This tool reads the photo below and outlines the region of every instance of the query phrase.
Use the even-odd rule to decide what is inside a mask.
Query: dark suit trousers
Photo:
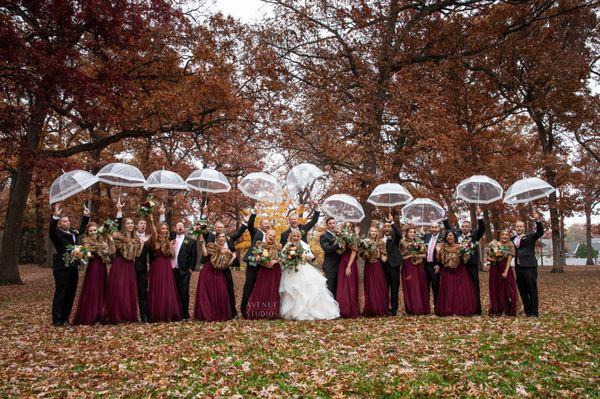
[[[332,293],[334,298],[336,298],[337,288],[338,274],[338,270],[329,270],[325,271],[324,269],[324,273],[327,281],[326,280],[327,287],[331,293]]]
[[[480,315],[482,314],[481,302],[480,293],[479,272],[479,268],[478,264],[467,264],[467,269],[474,286],[476,292],[477,308],[477,314]]]
[[[237,314],[235,296],[234,286],[233,282],[232,273],[230,268],[228,268],[223,270],[224,274],[227,284],[228,294],[230,303],[231,313],[234,318]]]
[[[140,315],[142,321],[148,321],[148,275],[147,270],[136,270],[136,279],[138,294],[138,300]]]
[[[191,272],[181,273],[179,269],[173,269],[174,277],[177,289],[182,307],[182,313],[183,319],[189,319],[189,289]]]
[[[243,294],[240,311],[241,309],[242,316],[246,317],[246,309],[249,298],[255,285],[257,276],[258,269],[259,268],[247,265],[246,270],[246,278],[243,290]]]
[[[400,282],[400,267],[392,267],[387,261],[384,265],[384,271],[386,279],[387,284],[390,291],[390,296],[391,314],[396,316],[398,309],[399,294]]]
[[[516,269],[516,282],[523,303],[524,311],[527,316],[539,316],[538,307],[537,273],[537,267],[522,268],[518,267]]]
[[[61,325],[69,320],[77,290],[78,280],[78,267],[74,265],[64,269],[53,270],[53,275],[55,283],[55,290],[52,305],[52,320],[54,325]]]
[[[425,269],[428,287],[428,291],[429,290],[433,291],[434,305],[437,303],[438,291],[439,293],[440,278],[441,270],[439,273],[435,273],[435,270],[434,270],[436,263],[432,262],[425,262]]]

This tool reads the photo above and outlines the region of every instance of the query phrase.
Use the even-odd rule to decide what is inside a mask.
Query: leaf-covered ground
[[[599,397],[600,307],[600,267],[568,268],[566,274],[551,274],[544,268],[539,277],[542,316],[538,319],[475,317],[471,318],[399,317],[316,322],[246,321],[239,319],[225,323],[183,322],[179,323],[57,328],[51,326],[49,312],[53,285],[51,271],[33,266],[22,266],[24,285],[0,287],[0,397],[335,397]],[[481,273],[484,304],[487,308],[487,273]],[[243,273],[235,271],[236,289],[241,292]],[[193,276],[192,295],[198,273]]]

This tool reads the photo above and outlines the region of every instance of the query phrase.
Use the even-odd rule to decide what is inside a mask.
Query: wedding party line
[[[123,216],[121,198],[117,202],[117,218],[98,223],[90,222],[90,211],[85,205],[79,230],[71,230],[70,219],[62,213],[60,201],[78,194],[97,182],[132,187],[129,175],[123,172],[132,166],[122,164],[109,164],[120,172],[97,177],[83,171],[64,173],[51,187],[50,202],[55,205],[49,234],[56,251],[53,264],[55,291],[52,307],[53,325],[142,322],[169,322],[192,318],[207,321],[226,321],[238,316],[231,269],[240,265],[235,246],[247,229],[250,236],[250,247],[242,258],[246,265],[240,313],[246,319],[314,320],[396,315],[399,311],[400,287],[406,315],[430,315],[432,295],[434,312],[437,316],[469,316],[482,314],[479,275],[479,241],[486,231],[481,210],[477,205],[477,226],[473,229],[469,221],[463,221],[459,228],[453,228],[440,205],[428,199],[415,199],[399,184],[387,183],[376,187],[368,201],[375,205],[389,207],[390,213],[381,224],[373,223],[366,236],[360,237],[357,224],[365,217],[360,203],[352,197],[342,194],[331,195],[321,204],[313,200],[309,223],[299,224],[300,215],[293,211],[288,214],[289,227],[279,237],[266,218],[257,223],[258,204],[237,230],[228,234],[222,221],[211,222],[203,215],[192,225],[183,219],[170,227],[165,221],[166,208],[150,199],[137,207],[137,219]],[[535,231],[526,232],[523,220],[515,223],[514,232],[503,230],[486,247],[485,257],[489,264],[490,316],[517,315],[517,287],[527,316],[538,316],[536,241],[544,234],[540,214],[534,213]],[[487,176],[473,176],[457,186],[457,196],[468,202],[483,204],[502,199],[503,189]],[[282,195],[280,183],[262,172],[248,175],[238,186],[244,194],[258,201],[279,201]],[[301,171],[291,169],[286,180],[288,193],[311,195],[312,183],[322,176],[314,165],[301,164]],[[230,187],[225,176],[209,168],[192,173],[185,185],[196,182],[196,190],[207,192],[229,191]],[[517,182],[507,191],[510,202],[525,202],[548,195],[551,189],[539,179],[531,178],[525,184]],[[312,264],[315,259],[307,238],[324,212],[325,232],[320,235],[319,242],[323,254],[322,273]],[[170,171],[156,171],[142,185],[147,189],[183,189],[184,185],[176,188]],[[190,315],[190,278],[200,257],[202,265],[195,295],[194,313]],[[77,290],[80,265],[87,267],[74,318],[71,314]],[[364,262],[363,280],[364,294],[363,307],[359,302],[359,258]],[[403,204],[402,221],[394,219],[391,208]],[[158,222],[154,219],[158,207]]]

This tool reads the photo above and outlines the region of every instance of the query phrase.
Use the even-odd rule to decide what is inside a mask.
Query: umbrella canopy
[[[395,183],[385,183],[377,186],[366,201],[376,206],[387,207],[402,205],[407,203],[413,199],[412,196],[402,185]]]
[[[464,180],[457,186],[456,193],[456,198],[459,198],[469,203],[488,204],[502,199],[503,190],[499,183],[493,179],[483,175],[476,175]]]
[[[254,172],[244,177],[238,186],[241,192],[248,197],[260,201],[272,201],[276,202],[282,200],[283,194],[280,182],[273,176],[263,172]]]
[[[429,225],[441,222],[445,216],[445,210],[436,202],[427,198],[417,198],[404,206],[402,210],[402,216],[413,224],[418,225]]]
[[[64,200],[85,190],[99,181],[97,177],[87,171],[81,170],[75,170],[70,172],[65,173],[57,178],[52,184],[50,188],[50,196],[49,194],[50,205]]]
[[[365,215],[362,207],[359,202],[355,198],[345,194],[336,194],[326,198],[322,205],[322,210],[327,214],[333,217],[340,222],[353,222],[358,223],[363,219]]]
[[[537,199],[546,197],[556,190],[556,189],[542,179],[535,177],[527,178],[519,180],[512,184],[506,192],[504,198],[504,203],[511,204],[526,203]]]
[[[212,169],[200,169],[191,173],[186,180],[186,182],[191,189],[202,192],[213,193],[223,193],[231,190],[231,185],[225,176],[221,173]]]
[[[147,190],[150,189],[165,189],[184,190],[188,190],[188,186],[181,176],[174,172],[166,170],[158,170],[151,173],[143,187]]]
[[[308,163],[301,163],[301,164],[294,166],[288,173],[286,177],[286,183],[288,192],[292,198],[307,187],[317,179],[325,175],[325,173],[315,165]]]
[[[137,167],[123,163],[111,163],[104,166],[96,175],[100,181],[112,185],[128,187],[141,187],[145,185],[146,180],[141,171]]]

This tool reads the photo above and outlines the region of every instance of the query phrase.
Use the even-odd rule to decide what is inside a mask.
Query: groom
[[[335,232],[336,226],[336,220],[332,217],[328,217],[326,220],[326,226],[327,230],[321,235],[319,241],[324,253],[324,261],[322,267],[327,280],[327,287],[334,297],[335,299],[336,295],[339,264],[342,256],[338,252],[341,248],[336,242],[336,236]]]
[[[400,273],[402,262],[402,257],[400,251],[400,243],[402,234],[400,229],[396,223],[394,222],[393,215],[389,214],[382,228],[383,235],[382,240],[385,242],[387,254],[387,261],[383,263],[383,267],[389,291],[390,304],[391,308],[391,314],[395,316],[398,312],[399,302],[400,278]]]
[[[311,220],[307,224],[303,225],[298,223],[298,219],[299,215],[295,210],[289,213],[288,219],[290,227],[281,234],[280,243],[284,247],[288,241],[292,229],[300,229],[302,237],[302,241],[308,243],[307,238],[307,233],[317,224],[320,214],[320,213],[317,209],[317,202],[313,202],[313,214]]]

